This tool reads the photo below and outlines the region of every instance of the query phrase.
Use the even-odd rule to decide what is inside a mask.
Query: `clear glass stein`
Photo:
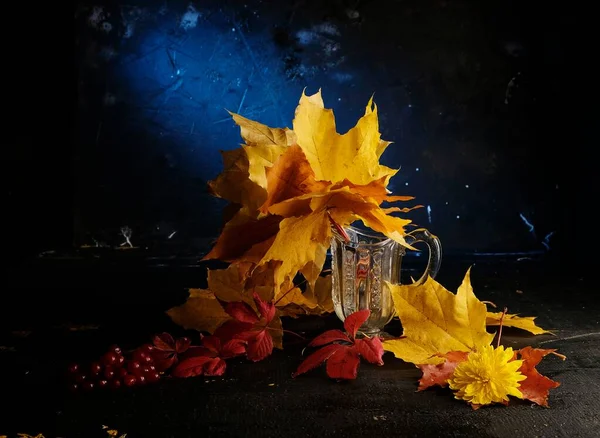
[[[400,284],[402,263],[406,248],[383,235],[375,232],[368,232],[351,226],[344,229],[350,239],[349,243],[337,232],[333,233],[331,249],[332,261],[332,298],[337,316],[343,321],[347,315],[359,310],[369,309],[371,313],[369,318],[359,330],[367,336],[377,335],[394,317],[395,311],[390,291],[385,282]],[[405,235],[406,242],[413,247],[416,242],[424,242],[428,247],[429,257],[425,271],[417,283],[425,281],[428,275],[434,279],[440,267],[442,252],[440,240],[426,229],[420,228]]]

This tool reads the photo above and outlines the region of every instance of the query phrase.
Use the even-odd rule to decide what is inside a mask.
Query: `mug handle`
[[[412,231],[404,236],[405,240],[409,245],[413,246],[414,243],[419,242],[423,242],[428,246],[429,252],[429,256],[427,266],[423,275],[413,284],[423,284],[429,276],[434,279],[439,270],[441,263],[442,250],[441,243],[438,237],[429,232],[427,229],[421,228]]]

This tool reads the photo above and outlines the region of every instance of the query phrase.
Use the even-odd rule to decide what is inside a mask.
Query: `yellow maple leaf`
[[[221,151],[224,170],[213,180],[208,183],[210,192],[215,196],[243,206],[250,213],[254,213],[263,204],[266,197],[266,190],[250,179],[248,158],[242,147],[234,150],[225,151]]]
[[[293,122],[293,130],[296,134],[298,143],[306,155],[315,174],[317,180],[330,181],[334,183],[347,179],[356,184],[367,184],[374,180],[384,177],[388,180],[398,171],[379,164],[379,158],[390,142],[381,142],[378,120],[377,109],[371,97],[366,108],[364,116],[360,118],[356,125],[345,134],[337,134],[333,110],[325,109],[320,90],[315,94],[308,96],[303,92],[296,110]]]
[[[241,135],[245,142],[241,149],[223,156],[228,159],[224,174],[233,169],[232,175],[221,175],[211,183],[214,193],[241,206],[225,225],[214,246],[204,259],[216,259],[245,266],[248,272],[253,272],[267,264],[272,267],[275,298],[286,292],[286,285],[300,272],[312,288],[320,274],[331,239],[331,221],[345,227],[359,219],[368,227],[411,249],[404,239],[405,227],[412,221],[392,215],[398,212],[408,212],[411,208],[381,207],[381,203],[413,200],[407,196],[391,196],[386,188],[388,180],[398,171],[379,164],[379,159],[390,143],[381,139],[376,106],[371,99],[357,125],[345,134],[337,134],[333,112],[324,108],[320,91],[308,97],[303,91],[295,114],[293,130],[270,127],[234,114],[232,116],[241,129]],[[238,185],[242,193],[233,193]],[[294,303],[306,307],[304,302]]]
[[[212,291],[204,289],[190,289],[188,298],[184,304],[172,308],[167,311],[168,316],[177,324],[186,329],[192,329],[204,332],[212,333],[223,323],[231,318],[224,310]]]
[[[452,293],[430,277],[422,284],[400,285],[387,284],[391,291],[397,316],[399,317],[403,328],[403,338],[384,341],[384,349],[391,352],[398,358],[418,365],[425,364],[436,364],[445,361],[438,355],[452,351],[473,351],[482,346],[490,344],[494,336],[486,331],[486,305],[476,298],[470,283],[470,269],[466,274],[456,294]]]
[[[502,312],[487,312],[486,323],[489,326],[499,326],[501,322],[504,327],[512,327],[521,329],[529,332],[535,335],[545,334],[547,333],[552,334],[552,332],[544,329],[536,325],[535,322],[536,317],[522,317],[516,314],[506,314],[503,316]]]
[[[272,128],[260,123],[230,112],[234,121],[240,128],[240,134],[246,144],[241,146],[247,157],[249,165],[248,171],[250,180],[254,182],[262,188],[266,188],[266,179],[265,168],[272,166],[279,156],[285,151],[287,147],[296,141],[296,137],[294,132],[286,128]]]
[[[333,303],[331,294],[332,280],[331,275],[317,277],[314,286],[309,285],[304,292],[299,288],[293,288],[290,292],[281,295],[276,304],[284,316],[296,317],[300,315],[320,315],[333,312]]]
[[[296,273],[310,263],[314,263],[316,253],[327,247],[331,237],[331,229],[324,209],[305,216],[285,218],[281,221],[279,229],[274,241],[258,265],[274,260],[282,262],[275,268],[274,275],[275,286],[278,286],[292,280]]]

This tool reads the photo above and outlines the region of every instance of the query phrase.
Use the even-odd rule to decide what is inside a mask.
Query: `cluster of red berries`
[[[106,388],[117,389],[123,386],[131,387],[159,381],[161,376],[154,363],[153,353],[154,347],[150,344],[145,344],[130,353],[125,355],[117,345],[113,346],[101,356],[100,360],[92,362],[86,366],[77,363],[71,364],[68,368],[71,391],[85,390],[89,391],[98,388]]]

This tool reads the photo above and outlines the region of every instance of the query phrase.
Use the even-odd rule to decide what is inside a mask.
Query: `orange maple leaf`
[[[540,374],[535,367],[539,364],[543,357],[549,354],[553,354],[564,360],[567,358],[563,355],[556,353],[556,349],[539,349],[528,346],[519,350],[518,354],[523,363],[519,370],[524,375],[528,377],[521,383],[520,390],[524,398],[544,407],[548,407],[548,400],[549,390],[560,386],[560,383]]]

